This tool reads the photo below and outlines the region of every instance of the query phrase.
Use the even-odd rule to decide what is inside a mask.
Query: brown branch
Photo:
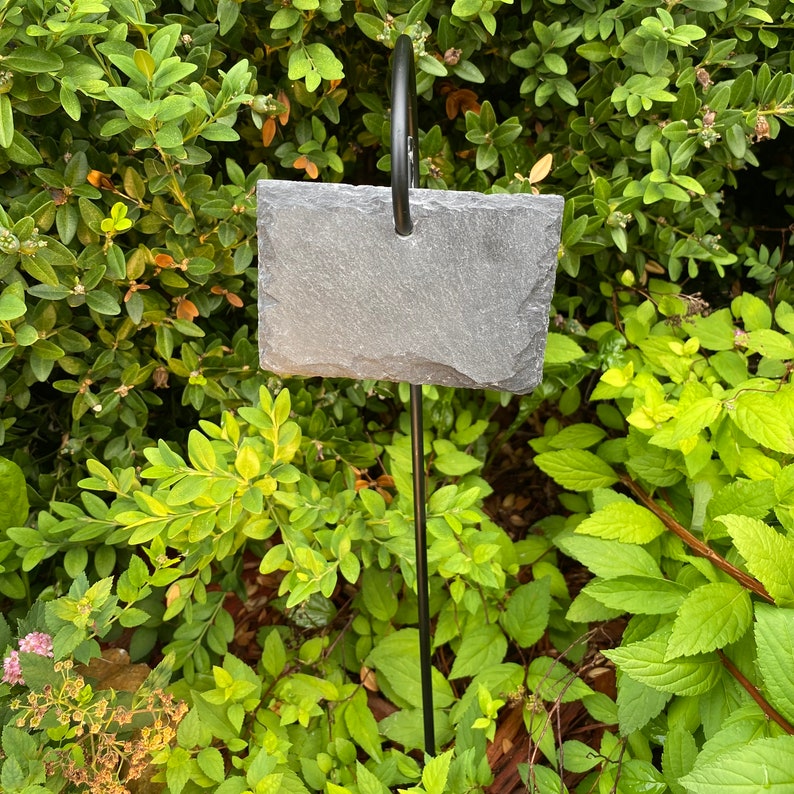
[[[768,602],[774,604],[774,601],[762,583],[733,565],[702,541],[697,538],[653,500],[636,482],[626,475],[621,475],[621,481],[634,495],[640,502],[657,516],[667,528],[679,537],[696,555],[706,558],[748,590],[758,595]]]
[[[788,735],[794,735],[794,727],[767,702],[757,687],[748,680],[727,656],[720,650],[716,651],[722,663],[731,674],[742,686],[759,706],[767,716],[782,728]]]

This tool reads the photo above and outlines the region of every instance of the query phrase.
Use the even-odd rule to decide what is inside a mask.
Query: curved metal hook
[[[410,37],[404,33],[398,37],[395,47],[393,62],[392,83],[391,142],[391,176],[393,209],[395,229],[398,234],[404,236],[410,235],[413,229],[409,201],[409,188],[419,186],[418,132],[416,82],[413,45]]]

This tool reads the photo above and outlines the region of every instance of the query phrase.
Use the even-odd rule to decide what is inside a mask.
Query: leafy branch
[[[794,727],[778,712],[773,707],[762,695],[757,687],[751,683],[726,655],[723,651],[718,649],[716,652],[724,666],[730,673],[742,686],[768,717],[781,727],[787,734],[794,735]]]
[[[762,584],[729,562],[705,543],[696,537],[664,510],[633,480],[627,475],[621,475],[621,482],[650,510],[661,520],[666,527],[675,534],[697,555],[707,559],[730,576],[741,585],[770,603],[774,605],[774,600]]]

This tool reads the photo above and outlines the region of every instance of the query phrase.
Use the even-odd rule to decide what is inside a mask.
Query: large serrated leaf
[[[603,652],[621,671],[634,680],[661,691],[684,696],[699,695],[705,693],[715,685],[722,674],[722,667],[717,655],[700,655],[665,662],[665,656],[672,627],[668,626],[644,640]]]
[[[761,582],[778,605],[783,606],[794,606],[794,543],[760,520],[751,517],[732,515],[719,516],[716,520],[725,525],[738,551],[746,561],[748,571]]]
[[[364,689],[359,688],[353,697],[348,701],[344,709],[344,719],[350,735],[357,744],[364,749],[367,754],[379,762],[382,760],[381,749],[381,741],[376,720],[368,705],[367,695]]]
[[[545,365],[558,364],[563,364],[581,358],[585,355],[585,351],[572,339],[568,336],[558,333],[549,333],[547,340],[544,361]]]
[[[550,580],[547,576],[540,579],[518,587],[514,591],[501,618],[502,626],[512,639],[516,641],[521,647],[527,648],[531,646],[542,637],[548,624],[550,600]]]
[[[536,456],[534,460],[538,467],[563,487],[576,491],[589,491],[597,488],[610,486],[617,482],[619,478],[615,471],[606,463],[594,454],[586,450],[574,449],[567,449],[558,451],[543,453]]]
[[[794,610],[790,609],[775,608],[769,605],[759,604],[756,608],[756,618],[755,635],[758,653],[757,664],[763,678],[763,687],[772,705],[788,720],[794,723]]]
[[[702,653],[721,648],[740,639],[752,624],[753,610],[749,594],[743,587],[734,583],[709,583],[693,590],[681,606],[674,622],[665,660]]]
[[[706,525],[707,535],[711,535],[717,516],[732,514],[749,516],[760,519],[765,518],[776,503],[774,480],[761,480],[749,481],[737,480],[725,486],[715,493],[708,503],[706,511]],[[718,526],[718,531],[724,535],[724,526]]]
[[[773,738],[760,738],[738,749],[721,755],[709,763],[700,765],[679,781],[690,794],[754,794],[761,791],[773,794],[790,794],[794,789],[794,736],[787,735]]]
[[[611,579],[619,576],[634,575],[661,578],[662,574],[655,560],[645,549],[638,545],[606,540],[594,537],[572,535],[556,539],[555,544],[566,554],[584,564],[597,576],[603,579]]]
[[[369,654],[367,663],[376,668],[380,685],[388,697],[403,708],[421,708],[422,702],[419,668],[419,638],[418,631],[414,629],[402,629],[383,638]],[[434,708],[439,709],[448,708],[455,700],[450,684],[437,669],[433,668],[432,672]]]
[[[648,543],[664,532],[664,526],[659,518],[647,509],[632,502],[622,501],[609,503],[576,526],[576,533],[642,545]]]
[[[622,735],[626,736],[642,728],[655,717],[659,715],[672,696],[670,692],[663,692],[637,681],[626,675],[621,675],[618,680],[617,706],[620,731]]]
[[[780,452],[794,452],[794,435],[790,424],[782,412],[770,397],[748,391],[744,391],[736,397],[734,409],[728,412],[730,417],[743,432],[755,441],[768,448]]]
[[[642,576],[623,576],[605,580],[594,579],[585,586],[584,592],[609,608],[637,614],[667,614],[675,612],[681,606],[687,591],[685,587],[667,579]]]
[[[490,666],[497,665],[501,663],[507,650],[507,640],[499,626],[494,624],[485,624],[466,631],[459,647],[451,670],[449,674],[450,679],[473,676]]]

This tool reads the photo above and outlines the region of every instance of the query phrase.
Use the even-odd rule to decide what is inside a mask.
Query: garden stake
[[[396,40],[392,77],[391,154],[392,188],[268,180],[258,182],[259,294],[259,347],[261,368],[281,375],[382,380],[410,383],[411,454],[414,512],[421,685],[425,752],[435,755],[426,523],[426,499],[421,384],[527,393],[540,383],[564,202],[560,196],[521,193],[486,195],[473,192],[420,189],[416,83],[412,40],[404,34]]]
[[[410,213],[409,187],[418,187],[419,179],[418,135],[416,85],[413,43],[407,35],[403,34],[396,41],[393,63],[392,79],[391,146],[391,175],[394,224],[396,233],[403,236],[409,236],[414,228]],[[425,481],[422,386],[412,383],[410,391],[413,495],[414,499],[416,577],[418,606],[419,651],[425,754],[435,755],[430,622],[425,500]]]

